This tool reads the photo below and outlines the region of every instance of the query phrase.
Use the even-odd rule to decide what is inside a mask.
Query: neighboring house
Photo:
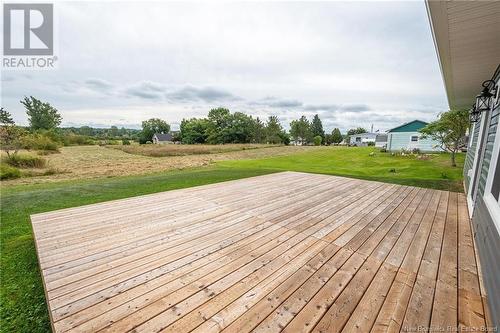
[[[352,146],[368,146],[370,142],[371,143],[378,147],[385,147],[387,142],[387,134],[375,133],[362,133],[360,134],[355,134],[350,136],[349,140],[349,144]]]
[[[443,151],[438,142],[430,138],[421,138],[422,134],[418,131],[427,125],[425,121],[415,120],[396,127],[387,131],[388,132],[387,145],[387,149],[391,151],[398,151],[402,149],[412,150],[414,149],[418,149],[423,152],[432,152]]]
[[[490,310],[489,327],[500,327],[500,128],[499,124],[500,114],[500,40],[499,36],[500,2],[426,1],[427,9],[450,109],[471,108],[475,101],[475,96],[482,93],[483,88],[492,95],[483,110],[479,110],[479,119],[471,124],[469,142],[464,167],[464,184],[469,215],[471,217],[475,244],[480,260],[481,273]],[[458,238],[462,237],[459,231]]]
[[[379,134],[375,133],[362,133],[360,134],[356,134],[350,135],[349,142],[350,146],[367,146],[370,142],[375,143],[377,135]]]
[[[387,143],[388,135],[386,134],[377,134],[375,141],[375,146],[381,148],[385,148],[387,147]]]
[[[173,143],[173,135],[170,133],[155,133],[153,136],[152,140],[154,144],[169,144]]]

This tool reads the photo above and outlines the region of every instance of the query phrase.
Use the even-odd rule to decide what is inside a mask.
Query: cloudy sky
[[[323,2],[319,3],[283,2],[231,3],[89,2],[56,3],[58,69],[46,71],[2,71],[1,105],[13,114],[17,123],[26,124],[26,116],[19,100],[25,95],[31,95],[49,102],[60,110],[66,126],[82,125],[139,127],[142,120],[159,116],[176,126],[183,118],[205,116],[210,108],[221,106],[264,118],[272,114],[277,115],[286,128],[291,119],[319,114],[327,130],[337,126],[343,130],[359,126],[384,130],[413,119],[433,120],[447,105],[424,4],[420,2]]]

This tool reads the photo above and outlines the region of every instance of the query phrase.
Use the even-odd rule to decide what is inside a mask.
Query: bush
[[[13,154],[4,158],[4,162],[14,167],[23,168],[43,168],[46,164],[46,160],[40,157],[31,155],[23,154]]]
[[[58,151],[59,145],[52,139],[48,136],[38,133],[28,134],[28,135],[24,136],[22,140],[23,148],[30,150],[39,150]]]
[[[125,145],[130,145],[131,144],[129,140],[127,139],[122,139],[122,144]]]
[[[64,144],[67,145],[93,145],[94,141],[90,138],[86,136],[72,133],[69,133],[63,137]]]
[[[21,171],[18,169],[14,167],[8,165],[4,163],[0,163],[0,179],[3,180],[20,178],[21,176]]]
[[[319,136],[315,136],[313,139],[314,145],[316,146],[320,146],[322,142],[322,137],[318,135]]]
[[[375,142],[369,142],[368,141],[367,146],[375,146]]]

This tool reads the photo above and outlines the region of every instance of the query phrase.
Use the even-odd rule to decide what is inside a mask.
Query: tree
[[[332,135],[328,133],[325,133],[325,137],[324,142],[325,145],[331,145],[333,143],[332,139]]]
[[[251,141],[252,133],[252,128],[254,124],[253,118],[243,113],[239,112],[235,112],[234,114],[230,114],[227,118],[227,122],[225,127],[223,127],[220,133],[221,143],[248,143]]]
[[[367,130],[365,128],[359,127],[355,129],[352,129],[348,130],[347,135],[350,136],[356,134],[368,133],[367,132]]]
[[[334,128],[332,132],[332,141],[334,144],[338,144],[343,141],[343,137],[339,129],[338,128]]]
[[[273,115],[270,115],[267,121],[265,129],[266,142],[272,144],[286,143],[283,141],[284,137],[282,134],[284,132],[282,127],[277,116]],[[286,142],[286,137],[285,140]]]
[[[257,117],[254,121],[252,125],[251,134],[251,142],[256,143],[264,143],[266,139],[266,127],[264,123]]]
[[[180,126],[180,130],[181,142],[187,144],[197,144],[206,143],[208,134],[207,135],[207,130],[209,125],[209,121],[204,118],[200,119],[196,118],[189,119],[182,119]]]
[[[320,136],[322,140],[323,143],[324,141],[325,134],[321,120],[318,115],[319,114],[315,114],[312,121],[311,126],[311,136],[316,137],[316,136]]]
[[[322,137],[318,135],[313,138],[314,144],[316,146],[320,146],[322,142]]]
[[[2,150],[4,150],[10,158],[12,150],[15,155],[23,147],[22,139],[26,131],[20,127],[15,125],[15,124],[10,113],[6,111],[2,108],[0,108],[0,146]]]
[[[422,133],[422,138],[430,137],[439,142],[442,149],[451,153],[451,164],[454,168],[456,165],[455,155],[465,144],[466,132],[469,125],[469,115],[467,110],[452,110],[442,113],[441,113],[438,120],[430,123],[419,131]]]
[[[53,107],[48,103],[45,103],[39,100],[32,96],[28,97],[23,97],[25,98],[19,102],[25,106],[28,117],[29,122],[31,130],[37,130],[41,129],[50,130],[57,128],[61,124],[62,118],[57,109]]]
[[[6,111],[2,108],[0,108],[0,125],[4,126],[5,125],[14,125],[14,122],[12,117],[10,113]]]
[[[311,135],[311,127],[309,122],[305,116],[302,116],[301,118],[297,120],[293,120],[290,124],[291,129],[290,130],[290,134],[295,141],[300,142],[302,146],[303,145],[311,141],[312,136]]]
[[[119,128],[118,130],[117,126],[111,126],[108,133],[109,133],[109,136],[113,138],[117,137],[119,134]]]
[[[220,144],[224,143],[224,136],[223,131],[229,124],[231,115],[229,110],[225,108],[219,107],[220,108],[210,109],[208,116],[209,125],[207,131],[208,136],[207,141],[212,144]]]
[[[156,133],[168,133],[170,130],[170,125],[165,121],[161,119],[157,118],[152,118],[142,122],[142,130],[140,138],[140,143],[145,143],[148,141],[152,141],[153,135]]]

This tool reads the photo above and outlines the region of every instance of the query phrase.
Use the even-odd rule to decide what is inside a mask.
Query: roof
[[[172,134],[168,133],[155,133],[154,135],[158,140],[159,141],[172,141],[173,137]]]
[[[427,125],[429,123],[419,120],[414,120],[409,122],[408,122],[391,129],[390,129],[386,132],[416,132]]]
[[[496,1],[437,1],[425,0],[432,33],[450,108],[469,108],[474,102],[474,98],[482,89],[481,85],[483,81],[490,79],[499,63],[500,45],[500,2]]]

